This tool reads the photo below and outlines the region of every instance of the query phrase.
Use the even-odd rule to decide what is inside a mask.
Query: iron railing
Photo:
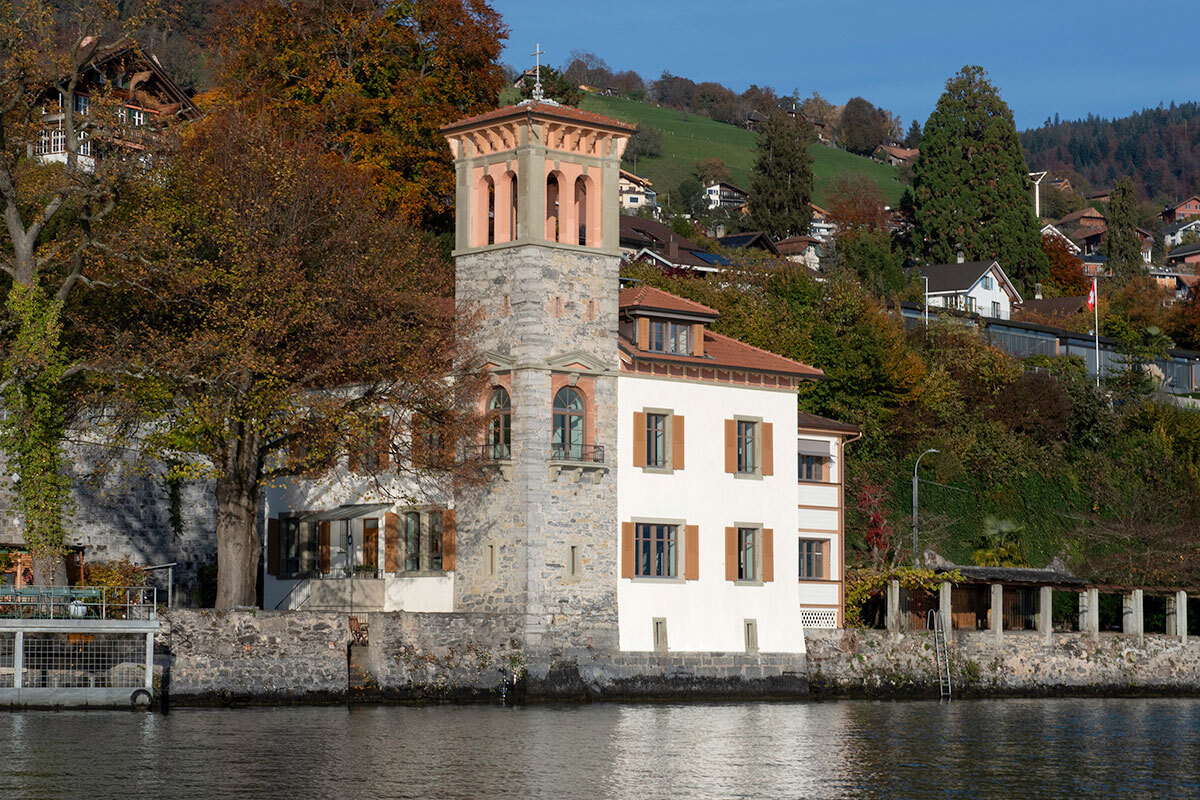
[[[480,461],[489,462],[511,460],[511,443],[487,443],[465,446],[465,456],[468,461]]]
[[[552,443],[552,449],[551,456],[552,460],[592,463],[604,463],[605,457],[604,447],[600,445],[566,444],[559,443]]]
[[[6,587],[0,590],[0,618],[15,619],[148,620],[156,618],[156,588],[151,586],[112,587],[102,586],[28,586],[19,588]]]

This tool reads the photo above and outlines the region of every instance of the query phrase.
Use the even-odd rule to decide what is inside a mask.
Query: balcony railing
[[[604,446],[599,445],[567,444],[557,443],[552,443],[551,460],[602,464],[605,460]]]
[[[143,586],[128,587],[86,586],[28,586],[20,588],[0,588],[0,618],[11,619],[147,620],[156,618],[156,588]]]
[[[484,444],[469,445],[465,449],[465,456],[468,461],[479,461],[490,462],[511,460],[511,445],[507,443],[488,443]]]

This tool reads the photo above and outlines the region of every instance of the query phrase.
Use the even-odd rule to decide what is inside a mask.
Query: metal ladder
[[[927,628],[933,631],[934,637],[934,647],[939,679],[940,699],[952,699],[952,686],[946,637],[941,616],[936,610],[930,609],[927,615]]]

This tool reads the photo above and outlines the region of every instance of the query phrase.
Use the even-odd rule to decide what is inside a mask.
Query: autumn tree
[[[1122,285],[1146,270],[1137,229],[1138,219],[1137,202],[1134,187],[1129,178],[1125,177],[1118,181],[1111,194],[1108,204],[1106,218],[1107,225],[1105,245],[1108,266],[1111,270],[1114,281]]]
[[[808,149],[814,135],[811,124],[775,111],[760,126],[756,148],[756,155],[750,180],[750,225],[777,239],[808,233],[811,218],[810,204],[813,183],[812,156]]]
[[[0,268],[6,273],[2,331],[3,360],[0,376],[5,412],[0,428],[0,443],[16,476],[15,505],[23,521],[23,537],[34,560],[35,580],[43,584],[65,579],[60,559],[65,543],[64,517],[71,484],[63,471],[61,445],[69,411],[70,382],[83,368],[68,345],[73,329],[63,310],[81,288],[93,282],[93,262],[99,254],[121,249],[124,239],[110,224],[128,189],[145,180],[157,140],[143,130],[134,132],[122,112],[129,91],[119,88],[135,52],[133,35],[155,12],[151,3],[136,15],[107,0],[48,2],[41,0],[0,0],[0,198],[4,219],[0,234]],[[137,141],[137,153],[127,143]]]
[[[218,564],[217,607],[254,604],[260,545],[255,525],[260,491],[268,480],[325,468],[342,453],[371,450],[381,468],[406,469],[413,463],[414,420],[426,420],[451,444],[473,420],[467,398],[482,390],[469,379],[450,380],[464,364],[454,310],[451,267],[427,238],[382,209],[368,173],[344,162],[315,131],[297,131],[275,110],[239,107],[217,109],[186,140],[160,181],[145,184],[141,207],[126,218],[130,235],[143,244],[143,259],[110,264],[109,282],[129,289],[113,297],[126,314],[99,316],[94,322],[97,367],[107,378],[103,402],[120,410],[118,418],[140,423],[139,439],[153,454],[176,454],[177,474],[214,478]],[[453,478],[456,468],[448,454],[435,463],[419,460],[432,473]]]
[[[879,109],[862,97],[854,97],[847,102],[841,116],[839,131],[839,143],[847,151],[861,155],[870,155],[878,145],[884,142],[888,132],[888,121],[883,110]]]
[[[1084,295],[1090,291],[1090,282],[1085,274],[1083,262],[1072,250],[1067,240],[1057,234],[1043,237],[1042,248],[1049,262],[1049,271],[1046,286],[1056,295],[1066,297]]]
[[[732,178],[730,171],[722,159],[713,157],[695,162],[693,170],[703,185],[707,186],[719,182],[729,182]]]
[[[969,66],[947,81],[946,88],[924,127],[920,154],[915,166],[912,193],[915,241],[933,263],[954,262],[960,249],[968,261],[996,259],[1025,292],[1046,276],[1047,268],[1026,167],[1011,112],[981,67]]]
[[[231,5],[223,28],[222,53],[226,66],[221,78],[223,92],[268,98],[287,126],[315,130],[332,151],[371,172],[385,202],[413,226],[445,230],[451,228],[454,173],[449,151],[437,130],[457,119],[494,108],[505,79],[497,60],[507,31],[499,15],[483,0],[426,0],[400,3],[387,0],[320,0],[316,2],[279,3],[274,0],[241,0]]]
[[[836,181],[826,201],[830,219],[838,227],[835,236],[836,251],[843,266],[856,274],[864,286],[877,296],[890,296],[904,286],[903,254],[895,244],[888,228],[888,215],[884,197],[874,182],[860,174],[842,176]]]

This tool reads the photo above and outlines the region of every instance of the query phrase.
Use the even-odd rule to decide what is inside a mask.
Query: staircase
[[[940,699],[952,699],[952,686],[946,636],[941,615],[931,609],[928,614],[927,626],[934,634],[934,647],[939,679]]]

